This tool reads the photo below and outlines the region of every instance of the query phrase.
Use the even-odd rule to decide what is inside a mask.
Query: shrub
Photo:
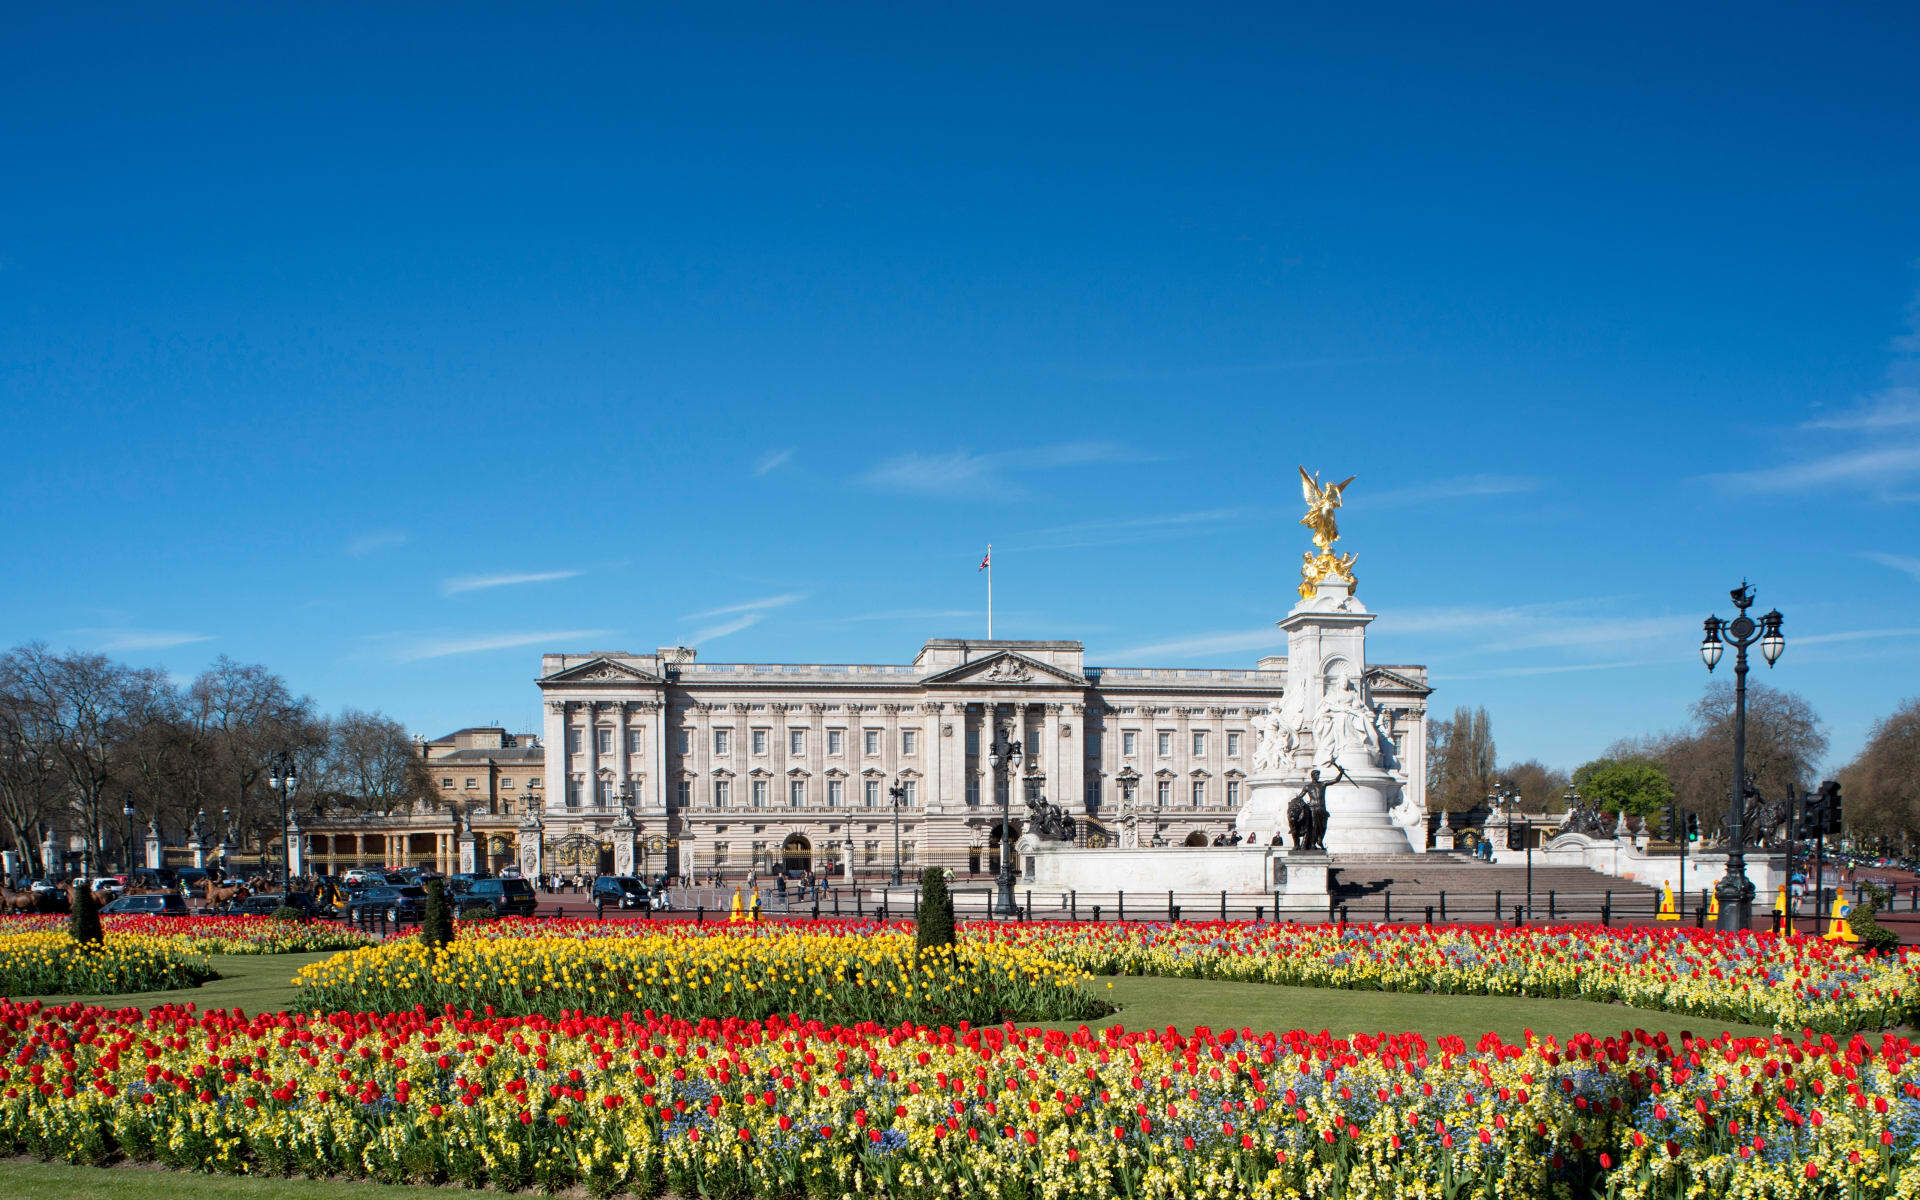
[[[68,932],[74,942],[83,944],[100,943],[103,939],[98,902],[91,886],[91,881],[79,881],[70,889],[72,900]]]
[[[297,907],[287,905],[275,909],[269,916],[270,920],[286,922],[298,922],[306,920],[308,915],[305,911]]]
[[[443,947],[454,941],[453,910],[447,896],[444,881],[436,878],[428,880],[425,887],[427,898],[420,931],[421,942],[430,946]]]
[[[1877,884],[1865,884],[1861,902],[1853,907],[1849,917],[1849,922],[1862,948],[1880,953],[1892,953],[1899,947],[1898,933],[1879,924],[1875,913],[1891,905],[1892,896],[1889,890]]]
[[[947,887],[944,870],[937,867],[926,867],[922,874],[919,908],[917,914],[917,948],[923,951],[931,947],[953,945],[956,940],[954,907],[951,894]]]

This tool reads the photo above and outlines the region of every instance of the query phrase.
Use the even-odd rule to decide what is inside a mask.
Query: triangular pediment
[[[1069,686],[1083,688],[1089,686],[1086,678],[1009,649],[923,678],[923,685]]]
[[[625,663],[605,657],[599,657],[538,679],[538,683],[543,686],[554,684],[610,682],[660,684],[664,682],[661,678]]]
[[[1374,666],[1368,668],[1365,673],[1366,682],[1370,685],[1385,683],[1393,687],[1414,691],[1422,696],[1431,694],[1431,688],[1415,680],[1383,667]]]

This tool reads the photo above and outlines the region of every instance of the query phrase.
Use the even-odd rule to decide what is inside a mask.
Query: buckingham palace
[[[1143,844],[1205,845],[1230,835],[1252,767],[1255,716],[1280,703],[1287,687],[1287,658],[1269,657],[1246,669],[1087,666],[1079,641],[933,639],[906,665],[704,663],[691,651],[546,653],[538,680],[544,703],[544,788],[519,833],[544,848],[602,847],[602,869],[611,869],[613,842],[631,838],[637,869],[703,877],[711,870],[737,878],[748,870],[875,873],[893,867],[896,851],[907,869],[936,864],[963,874],[998,870],[1001,801],[1010,797],[1016,838],[1030,800],[1041,796],[1075,816],[1081,844],[1111,845],[1123,810]],[[1424,810],[1426,669],[1418,666],[1369,666],[1364,680],[1384,733],[1391,738],[1404,798]],[[1019,767],[994,769],[990,753],[997,736],[1024,747]]]

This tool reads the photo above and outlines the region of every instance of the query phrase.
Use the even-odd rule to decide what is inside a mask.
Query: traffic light
[[[1685,823],[1685,836],[1688,843],[1698,842],[1700,835],[1699,820],[1697,814],[1687,813]]]
[[[1507,849],[1516,851],[1524,850],[1526,846],[1526,840],[1525,827],[1519,824],[1509,823],[1507,830]]]
[[[1843,829],[1843,805],[1840,786],[1835,780],[1825,780],[1819,787],[1811,804],[1817,816],[1810,819],[1811,830],[1816,834],[1838,835]]]

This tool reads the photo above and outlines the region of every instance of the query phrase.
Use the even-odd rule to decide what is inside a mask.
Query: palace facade
[[[905,869],[938,864],[964,875],[998,870],[1001,799],[1010,797],[1017,838],[1030,796],[1042,796],[1074,816],[1082,844],[1115,844],[1120,810],[1130,802],[1141,843],[1198,845],[1230,834],[1253,766],[1255,717],[1287,692],[1287,658],[1267,657],[1248,670],[1087,666],[1079,641],[934,639],[903,665],[703,663],[691,649],[546,654],[538,682],[545,704],[543,787],[519,826],[521,845],[537,838],[547,870],[598,857],[597,869],[611,869],[613,839],[635,837],[639,870],[704,876],[713,869],[737,879],[749,869],[839,873],[849,861],[861,875],[891,870],[897,852]],[[1364,676],[1406,798],[1424,809],[1427,684],[1424,666],[1371,666]],[[997,737],[1021,743],[1020,764],[995,770],[990,755]]]

